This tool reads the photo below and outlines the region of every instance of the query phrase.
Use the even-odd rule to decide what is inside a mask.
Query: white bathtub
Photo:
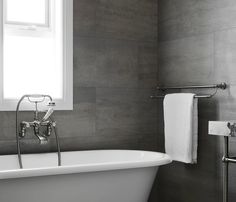
[[[19,169],[17,155],[12,155],[0,156],[0,202],[147,202],[148,197],[157,171],[159,166],[172,162],[170,158],[167,154],[154,152],[125,150],[96,150],[92,151],[62,152],[62,167],[57,167],[57,153],[37,154],[22,155],[24,169]]]

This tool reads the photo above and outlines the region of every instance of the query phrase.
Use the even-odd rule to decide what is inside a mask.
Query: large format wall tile
[[[96,59],[96,77],[95,79],[97,87],[103,87],[142,88],[151,88],[155,87],[157,80],[157,43],[141,42],[127,41],[125,40],[97,39],[96,48],[97,46]]]
[[[16,136],[15,127],[16,123],[15,122],[15,113],[9,112],[1,112],[0,115],[0,125],[1,131],[0,140],[12,140],[14,141]]]
[[[180,85],[205,83],[205,84],[214,82],[214,75],[214,38],[212,34],[209,35],[205,35],[197,36],[171,41],[159,43],[159,53],[160,75],[160,80],[168,85]]]
[[[74,20],[74,36],[84,36],[88,37],[95,36],[96,32],[96,14],[97,4],[97,0],[74,0],[74,14],[73,12]]]
[[[126,39],[133,40],[152,41],[157,39],[157,0],[151,0],[147,1],[143,0],[121,0],[117,1],[111,0],[98,0],[98,8],[96,14],[96,34],[98,37]]]
[[[236,29],[231,29],[229,30],[223,31],[215,33],[215,63],[216,71],[215,69],[217,79],[224,81],[228,81],[231,85],[234,84],[235,86],[236,82],[236,70],[235,66],[236,62]]]
[[[133,87],[133,88],[138,86],[138,67],[137,48],[137,44],[133,42],[117,40],[100,40],[97,42],[98,50],[96,56],[96,87],[122,87],[126,88]]]
[[[140,90],[117,88],[111,89],[98,88],[97,91],[96,120],[96,133],[99,135],[113,136],[113,135],[117,137],[122,136],[143,136],[145,133],[145,137],[147,136],[146,134],[155,135],[157,131],[155,126],[157,122],[156,116],[157,110],[155,102],[149,99],[149,97],[152,92],[149,90]]]
[[[158,50],[157,43],[139,43],[138,46],[138,86],[141,88],[152,88],[156,87],[157,83],[158,71],[157,67],[158,65],[158,60],[157,56],[158,54]]]
[[[96,44],[96,39],[92,38],[80,37],[74,37],[74,56],[73,54],[74,62],[73,60],[74,66],[73,72],[74,80],[74,85],[78,86],[87,87],[95,87],[96,66],[96,53],[97,49]]]
[[[192,0],[186,1],[188,0],[181,1],[181,3],[177,0],[161,0],[159,9],[160,13],[159,18],[159,41],[168,40],[172,40],[185,37],[202,34],[211,33],[220,30],[228,29],[236,26],[236,7],[235,2],[231,0],[227,1],[223,1],[215,0],[214,1],[204,0],[198,1]]]

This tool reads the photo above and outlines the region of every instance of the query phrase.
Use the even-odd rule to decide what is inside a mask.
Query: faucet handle
[[[22,121],[20,124],[20,129],[21,129],[19,133],[19,135],[21,138],[25,137],[26,132],[26,128],[30,128],[30,123],[25,121]]]
[[[30,123],[25,121],[22,121],[21,124],[23,126],[26,128],[30,128]]]

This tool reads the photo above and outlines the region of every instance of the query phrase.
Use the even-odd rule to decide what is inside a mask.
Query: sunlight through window
[[[4,16],[2,27],[2,37],[0,31],[0,36],[3,40],[2,49],[2,54],[0,48],[0,61],[2,64],[0,71],[2,79],[2,84],[0,85],[2,92],[0,103],[1,105],[1,99],[11,102],[18,99],[25,94],[48,94],[59,101],[59,108],[72,108],[72,60],[73,56],[68,53],[72,53],[72,14],[65,15],[67,9],[72,9],[72,1],[68,0],[4,0],[4,5],[2,5]],[[67,101],[70,103],[68,106]]]
[[[61,0],[55,0],[57,5],[51,6],[52,15],[57,15],[53,24],[54,29],[45,31],[43,32],[39,30],[26,30],[22,31],[17,28],[8,32],[8,28],[4,27],[4,68],[4,98],[18,98],[25,94],[49,94],[55,98],[62,98],[62,25]],[[24,8],[21,12],[11,13],[11,17],[17,19],[32,19],[31,17],[24,14]],[[46,2],[43,0],[7,0],[7,2],[12,2],[13,4],[17,1],[21,2],[21,8],[28,6],[28,1],[39,2]],[[35,36],[35,32],[39,32],[38,35]],[[30,6],[32,10],[35,7],[31,6],[32,2]],[[43,9],[39,9],[43,14]],[[37,11],[36,16],[38,15],[39,11]],[[14,84],[11,82],[14,81]]]
[[[46,24],[48,20],[47,18],[49,15],[49,0],[6,0],[5,10],[6,14],[6,22],[16,22],[24,24],[24,23],[41,24]]]

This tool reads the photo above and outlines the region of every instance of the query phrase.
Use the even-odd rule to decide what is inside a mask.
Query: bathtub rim
[[[32,168],[26,168],[20,169],[20,168],[8,170],[0,170],[0,180],[5,179],[21,178],[34,177],[38,177],[52,175],[59,175],[74,174],[94,172],[110,171],[130,169],[134,169],[152,167],[157,167],[165,165],[171,163],[172,161],[171,157],[165,153],[149,151],[141,150],[119,150],[110,149],[106,150],[100,150],[66,151],[61,153],[66,153],[89,152],[95,152],[100,151],[105,152],[113,151],[132,152],[141,152],[148,153],[152,155],[155,154],[161,155],[163,156],[152,160],[127,162],[115,162],[107,163],[109,162],[103,163],[83,164],[67,165],[46,167]],[[55,152],[50,153],[43,153],[27,154],[23,154],[23,155],[48,154],[55,154]],[[0,155],[3,156],[15,156],[15,154],[11,155]]]

